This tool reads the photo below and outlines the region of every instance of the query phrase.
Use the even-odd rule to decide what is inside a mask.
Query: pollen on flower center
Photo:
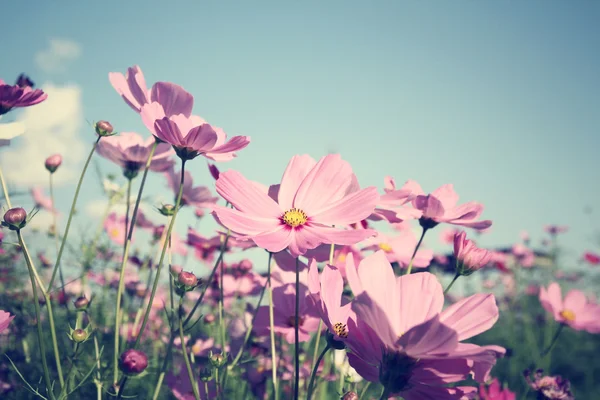
[[[576,317],[574,312],[573,311],[568,309],[565,309],[560,312],[560,316],[565,319],[565,320],[570,322],[574,321]]]
[[[305,213],[301,210],[296,208],[292,208],[284,213],[282,220],[285,224],[293,228],[303,225],[307,222],[307,217]]]
[[[348,336],[348,332],[347,325],[340,322],[333,324],[334,333],[341,338],[347,338]]]
[[[118,228],[113,228],[110,232],[111,237],[116,238],[120,235],[120,232]]]
[[[387,253],[392,252],[392,248],[389,244],[385,243],[380,243],[379,246],[380,249]]]
[[[347,257],[346,254],[340,254],[338,257],[338,261],[342,263],[345,262]]]

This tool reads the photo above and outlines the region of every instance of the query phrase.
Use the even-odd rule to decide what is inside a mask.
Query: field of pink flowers
[[[389,399],[422,400],[599,399],[600,304],[583,289],[582,280],[595,285],[592,267],[600,264],[600,255],[589,251],[580,260],[590,266],[589,277],[562,270],[560,239],[567,226],[544,226],[548,241],[535,250],[526,235],[507,249],[481,249],[476,241],[493,223],[483,218],[483,204],[460,200],[452,184],[424,189],[414,180],[402,184],[387,176],[380,187],[361,187],[350,164],[337,153],[315,160],[309,155],[292,156],[279,182],[253,182],[240,171],[228,169],[227,163],[251,145],[250,136],[227,137],[226,133],[193,113],[194,97],[177,84],[157,81],[149,88],[139,67],[133,66],[124,73],[110,72],[108,83],[148,129],[142,134],[120,131],[104,119],[93,124],[88,135],[94,138],[68,213],[59,230],[51,180],[63,160],[59,153],[42,160],[48,172],[49,188],[31,188],[35,209],[20,208],[21,194],[13,192],[0,171],[3,203],[0,237],[0,395],[2,399],[326,399]],[[123,175],[104,180],[107,210],[88,238],[72,233],[82,181],[95,178],[88,167],[94,157],[102,157],[121,167]],[[0,80],[0,115],[43,102],[48,96],[22,74],[14,85]],[[163,223],[158,225],[139,208],[146,182],[165,175],[173,204],[153,204]],[[0,124],[0,146],[9,146],[11,139],[25,132],[17,123]],[[30,225],[38,212],[51,214],[55,223],[40,230]],[[190,171],[207,167],[215,181],[194,183]],[[448,254],[434,254],[425,243],[441,238],[448,246]],[[206,238],[196,228],[206,220],[215,220],[219,228]],[[244,257],[245,250],[258,248],[265,252],[260,263]],[[183,208],[194,210],[195,221],[177,219]],[[187,237],[176,236],[174,227],[188,225]],[[124,215],[110,210],[118,203],[127,204]],[[185,260],[179,266],[171,262],[173,253]]]

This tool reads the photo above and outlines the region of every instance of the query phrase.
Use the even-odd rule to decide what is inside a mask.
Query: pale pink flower
[[[454,242],[455,236],[461,232],[462,231],[457,229],[451,228],[447,228],[443,230],[442,230],[440,234],[440,241],[445,244],[454,244]]]
[[[422,216],[422,211],[416,209],[411,207],[404,207],[408,204],[415,198],[416,194],[413,190],[415,186],[412,181],[407,182],[402,188],[396,190],[393,178],[386,177],[384,190],[385,192],[380,198],[373,213],[367,218],[374,221],[385,220],[391,223],[399,223],[405,220],[417,219]]]
[[[488,264],[492,258],[492,254],[490,251],[477,247],[473,241],[466,239],[466,232],[463,231],[455,235],[454,244],[454,256],[457,261],[457,273],[464,275],[468,275],[482,268]]]
[[[152,137],[145,140],[138,134],[133,132],[123,132],[118,135],[103,138],[98,144],[97,151],[99,155],[113,162],[122,168],[125,175],[133,177],[144,167],[156,140]],[[174,153],[173,149],[168,144],[160,143],[156,148],[149,169],[156,172],[163,172],[171,168],[175,164],[171,157]]]
[[[8,327],[10,323],[14,318],[16,316],[11,316],[10,313],[2,310],[0,310],[0,333],[3,333]]]
[[[380,232],[376,237],[365,240],[366,247],[362,250],[372,250],[377,251],[382,250],[385,254],[387,259],[390,263],[397,262],[401,268],[407,268],[411,261],[413,253],[418,241],[416,235],[410,230],[404,230],[393,236],[389,236]],[[414,258],[412,267],[417,268],[425,268],[429,266],[433,258],[433,251],[430,249],[424,249],[421,245]]]
[[[361,221],[372,213],[379,198],[376,188],[372,187],[357,191],[353,185],[355,178],[349,163],[343,161],[339,155],[329,154],[316,163],[309,155],[296,156],[291,159],[279,185],[271,188],[276,201],[260,188],[236,171],[222,172],[216,184],[217,192],[236,208],[215,207],[215,213],[220,222],[232,230],[251,239],[259,246],[271,252],[278,252],[288,248],[294,257],[304,254],[307,250],[316,248],[320,244],[332,244],[349,245],[354,244],[376,234],[374,230],[346,230],[337,228]]]
[[[483,206],[476,202],[469,202],[461,205],[457,205],[459,197],[455,192],[452,184],[445,184],[427,196],[415,182],[417,188],[413,189],[417,195],[412,202],[415,208],[420,210],[424,213],[420,219],[421,225],[430,228],[434,227],[440,223],[445,223],[473,228],[478,230],[488,228],[493,224],[490,220],[478,220],[483,211]]]
[[[535,253],[530,249],[522,244],[518,243],[512,247],[512,253],[516,260],[519,265],[523,267],[528,268],[535,266]]]
[[[52,200],[49,196],[46,196],[42,188],[38,186],[36,186],[31,189],[31,195],[34,201],[35,205],[41,209],[43,209],[52,213],[58,214],[58,211],[53,207]]]
[[[126,220],[124,216],[117,216],[117,213],[111,212],[104,222],[104,229],[108,235],[112,242],[118,245],[124,245],[126,232],[125,231],[125,224]]]
[[[554,319],[558,322],[567,325],[576,330],[584,330],[590,333],[600,333],[600,306],[594,303],[591,303],[583,292],[578,290],[570,290],[563,299],[560,286],[556,282],[552,282],[547,289],[541,286],[539,294],[539,299],[542,306],[545,310],[553,314]]]
[[[531,372],[527,369],[524,374],[526,380],[529,385],[536,393],[539,399],[546,400],[574,400],[575,398],[570,389],[570,382],[560,376],[543,376],[543,369],[538,369],[533,375],[533,379],[531,379]]]
[[[194,186],[193,178],[189,171],[185,171],[184,175],[183,192],[181,201],[181,205],[187,205],[198,208],[207,208],[211,211],[219,198],[213,196],[210,190],[204,186]],[[169,186],[174,193],[175,200],[179,191],[181,178],[181,171],[175,172],[175,169],[169,169],[165,174]]]

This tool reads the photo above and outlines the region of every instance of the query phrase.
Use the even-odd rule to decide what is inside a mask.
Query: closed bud
[[[48,157],[45,162],[45,166],[47,170],[51,173],[54,173],[62,163],[62,156],[59,154],[55,154]]]
[[[189,272],[181,271],[178,276],[178,281],[179,283],[187,288],[193,288],[197,286],[198,282],[198,278],[193,274]]]
[[[27,219],[27,214],[25,210],[20,207],[12,208],[6,211],[4,215],[4,221],[3,225],[7,227],[11,230],[18,230],[22,228],[26,225]]]
[[[226,364],[227,360],[225,355],[223,353],[220,353],[216,354],[211,354],[209,359],[211,363],[215,368],[219,368]]]
[[[359,400],[359,397],[357,393],[353,391],[348,391],[350,392],[346,392],[341,398],[341,400]]]
[[[210,172],[212,176],[215,180],[218,180],[220,175],[220,172],[216,165],[212,164],[208,164],[208,167]]]
[[[88,337],[88,333],[83,329],[75,329],[71,334],[72,340],[76,343],[81,343],[85,341]]]
[[[74,301],[74,305],[77,310],[86,310],[89,304],[89,300],[85,297],[87,296],[81,296]]]
[[[162,215],[167,216],[173,216],[175,211],[175,206],[170,204],[163,204],[159,210],[159,211]]]
[[[95,125],[95,130],[98,135],[103,137],[108,136],[112,136],[116,134],[112,125],[107,121],[101,120],[103,121],[98,121]]]
[[[133,349],[129,349],[122,353],[120,357],[119,364],[120,369],[124,374],[133,376],[138,375],[145,371],[148,365],[148,359],[145,353],[141,351]]]
[[[215,322],[216,318],[214,315],[215,314],[208,314],[204,316],[204,323],[209,324],[211,324]]]

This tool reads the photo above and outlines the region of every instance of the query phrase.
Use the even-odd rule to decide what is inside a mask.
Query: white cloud
[[[81,90],[77,85],[63,86],[56,86],[52,84],[45,84],[42,88],[48,95],[48,99],[40,104],[23,109],[17,120],[25,125],[27,131],[20,138],[18,148],[16,140],[10,146],[4,148],[1,160],[1,164],[4,172],[11,184],[20,187],[28,187],[34,185],[46,185],[48,181],[48,173],[44,166],[44,162],[47,157],[55,153],[63,155],[63,165],[55,172],[54,181],[56,185],[74,182],[80,170],[79,164],[91,147],[81,140],[80,135],[83,119],[81,96]]]
[[[48,48],[39,52],[35,55],[35,61],[39,68],[48,73],[58,73],[65,72],[69,64],[80,56],[82,51],[79,44],[71,40],[54,38],[55,39],[50,39]]]

